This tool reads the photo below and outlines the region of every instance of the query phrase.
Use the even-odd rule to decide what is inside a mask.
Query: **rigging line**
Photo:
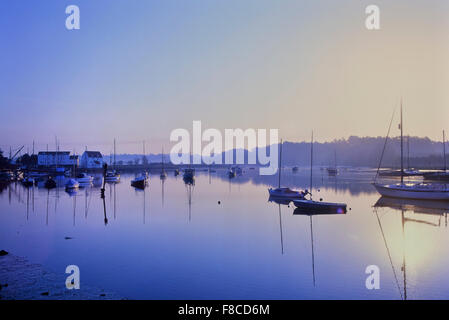
[[[389,126],[385,140],[381,156],[376,174],[374,181],[375,183],[378,177],[381,165],[385,151],[388,139],[389,134],[391,129],[391,127],[393,120],[396,108],[395,108],[392,115]]]
[[[380,229],[384,242],[387,252],[392,269],[395,279],[396,284],[398,288],[401,298],[402,300],[403,298],[402,291],[401,291],[398,280],[397,276],[392,260],[391,256],[386,239],[384,233],[380,220],[378,214],[377,209],[375,209],[375,211],[378,222]]]

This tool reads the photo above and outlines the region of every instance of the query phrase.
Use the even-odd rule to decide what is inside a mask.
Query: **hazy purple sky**
[[[441,129],[449,130],[449,31],[449,1],[424,1],[402,0],[389,1],[333,0],[308,1],[226,0],[203,1],[99,0],[44,1],[2,0],[0,4],[0,111],[1,115],[0,148],[6,150],[23,145],[30,149],[34,138],[38,150],[48,143],[53,149],[56,134],[63,149],[80,152],[86,147],[107,153],[111,152],[113,137],[117,138],[119,152],[142,152],[142,139],[147,141],[147,151],[159,152],[163,143],[168,150],[170,131],[176,128],[191,128],[193,120],[201,120],[204,127],[223,128],[280,128],[280,136],[288,140],[307,140],[313,128],[318,141],[351,136],[384,136],[393,108],[404,98],[404,126],[407,134],[441,139]],[[381,31],[368,31],[365,27],[365,7],[373,2],[381,8]],[[81,30],[69,31],[65,28],[65,6],[77,4],[81,11]]]

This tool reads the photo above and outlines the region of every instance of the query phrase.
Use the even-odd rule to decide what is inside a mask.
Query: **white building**
[[[70,152],[66,151],[44,151],[38,153],[38,166],[48,167],[55,166],[69,166],[73,165],[73,162],[70,158]]]
[[[84,168],[102,168],[103,164],[103,158],[100,152],[98,151],[85,151],[82,156],[81,159],[80,165]]]

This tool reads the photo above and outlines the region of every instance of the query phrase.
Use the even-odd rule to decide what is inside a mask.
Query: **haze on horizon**
[[[3,120],[0,129],[0,148],[5,151],[23,145],[30,149],[34,139],[38,151],[47,145],[54,150],[56,135],[60,141],[61,149],[82,152],[86,146],[108,154],[112,149],[112,140],[117,137],[118,153],[142,153],[142,140],[146,140],[146,153],[159,153],[163,144],[168,153],[170,132],[177,128],[192,129],[192,120],[201,120],[204,128],[278,128],[280,137],[289,141],[308,141],[312,128],[318,141],[330,141],[351,136],[384,136],[393,110],[404,97],[404,133],[440,141],[443,128],[449,132],[449,61],[449,2],[442,0],[420,1],[416,0],[376,1],[381,11],[381,30],[370,31],[365,28],[365,9],[372,1],[349,0],[293,1],[254,0],[204,1],[125,1],[87,0],[32,2],[22,0],[0,2],[0,38],[3,44],[0,53],[0,111]],[[69,3],[78,5],[81,12],[81,30],[69,31],[65,29],[65,8]],[[397,119],[390,135],[397,136]]]

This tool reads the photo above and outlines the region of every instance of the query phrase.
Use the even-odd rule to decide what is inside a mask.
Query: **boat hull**
[[[295,191],[291,190],[287,192],[282,189],[281,190],[275,189],[268,189],[269,195],[269,196],[273,198],[284,199],[303,199],[304,197],[304,195],[297,191]]]
[[[402,188],[399,186],[387,186],[374,184],[376,190],[383,196],[397,198],[411,199],[430,200],[449,200],[449,190],[437,190],[439,189],[431,190],[432,189],[426,190],[415,190],[408,188]]]
[[[345,214],[347,211],[347,205],[343,203],[317,202],[319,201],[305,200],[294,200],[293,203],[300,210],[295,210],[297,214],[307,214],[311,215],[318,214]]]

